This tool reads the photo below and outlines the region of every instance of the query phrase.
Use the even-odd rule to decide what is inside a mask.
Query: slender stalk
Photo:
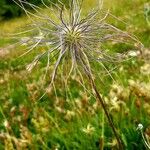
[[[80,57],[82,64],[84,67],[83,67],[86,73],[87,77],[88,77],[90,82],[91,82],[92,87],[95,93],[95,95],[99,101],[103,109],[109,123],[110,127],[111,127],[115,137],[116,137],[117,143],[118,141],[119,150],[123,150],[123,144],[121,140],[118,135],[113,122],[108,112],[104,101],[99,93],[96,85],[93,78],[92,71],[91,72],[89,61],[87,60],[87,56],[82,53],[83,54],[85,59],[82,58],[84,57]]]
[[[100,103],[103,109],[108,120],[109,124],[112,129],[113,132],[115,136],[119,146],[119,150],[123,150],[123,146],[122,142],[119,137],[116,130],[113,122],[108,112],[105,104],[104,101],[99,93],[95,83],[91,75],[88,74],[89,79],[91,82],[93,88],[95,92],[96,96]]]
[[[144,135],[141,129],[140,131],[141,135],[146,148],[149,150],[150,150],[150,146],[147,141],[147,140]]]
[[[150,150],[150,146],[149,142],[143,132],[143,125],[142,124],[138,124],[137,130],[139,130],[142,137],[142,139],[146,148],[149,150]]]

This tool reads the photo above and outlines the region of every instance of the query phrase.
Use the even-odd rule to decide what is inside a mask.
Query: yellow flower
[[[95,130],[95,129],[89,122],[87,126],[87,127],[82,129],[83,132],[87,134],[92,134]]]

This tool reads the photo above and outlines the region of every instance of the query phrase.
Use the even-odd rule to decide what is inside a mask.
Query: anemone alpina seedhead
[[[120,30],[114,26],[106,22],[106,19],[108,16],[115,17],[108,12],[110,11],[105,12],[101,9],[102,1],[98,0],[98,7],[89,12],[86,16],[82,16],[82,10],[83,0],[69,0],[69,10],[66,9],[62,2],[58,0],[58,4],[53,4],[54,8],[45,4],[43,0],[41,0],[42,4],[49,10],[51,14],[50,17],[47,13],[43,13],[43,9],[24,0],[12,0],[23,9],[28,17],[33,21],[33,25],[32,29],[17,34],[17,35],[29,33],[30,37],[22,37],[21,40],[22,45],[29,45],[28,49],[22,56],[29,53],[37,47],[45,46],[45,51],[40,54],[36,56],[32,63],[28,65],[27,70],[31,71],[32,69],[38,62],[43,56],[47,55],[47,66],[46,73],[52,63],[51,62],[55,59],[51,82],[52,83],[56,75],[58,67],[61,64],[64,57],[69,56],[67,60],[65,60],[67,64],[71,64],[67,79],[68,79],[71,73],[80,65],[86,73],[90,73],[95,70],[90,66],[96,62],[100,66],[110,75],[110,71],[105,68],[104,62],[116,63],[122,61],[125,57],[125,53],[116,53],[112,54],[107,50],[103,49],[103,44],[108,41],[112,42],[113,41],[119,43],[129,43],[132,45],[139,42],[136,38]],[[30,6],[36,13],[34,14],[25,8],[26,5]]]
[[[114,53],[108,50],[106,50],[104,45],[108,43],[112,45],[116,43],[120,43],[132,45],[139,45],[141,49],[142,44],[138,41],[136,37],[132,36],[110,24],[106,20],[108,16],[118,19],[106,10],[106,12],[102,10],[102,0],[98,0],[97,7],[90,11],[86,16],[82,15],[83,2],[87,0],[69,0],[69,9],[67,10],[62,2],[58,0],[58,4],[53,4],[55,8],[47,5],[41,0],[42,4],[48,9],[51,15],[47,14],[43,9],[24,0],[12,0],[24,10],[26,14],[33,22],[34,27],[31,29],[25,31],[17,34],[17,39],[19,34],[20,35],[29,33],[29,37],[30,38],[26,37],[20,42],[24,45],[29,45],[28,49],[22,56],[29,53],[37,47],[44,49],[40,54],[36,56],[32,63],[28,65],[27,69],[31,71],[32,69],[38,62],[43,56],[47,55],[47,65],[45,75],[47,73],[51,66],[53,66],[51,77],[51,81],[50,85],[54,83],[54,80],[58,71],[58,67],[62,65],[61,73],[63,72],[66,76],[62,76],[65,81],[65,85],[71,75],[74,71],[78,74],[84,83],[84,78],[82,74],[86,75],[90,82],[96,98],[101,104],[110,125],[118,142],[120,150],[123,149],[121,141],[115,129],[114,125],[108,112],[104,102],[98,90],[94,81],[95,75],[101,78],[100,69],[102,68],[111,76],[110,72],[105,65],[106,62],[111,63],[111,64],[120,62],[126,58],[126,53]],[[26,5],[30,6],[36,13],[34,14],[25,8]],[[88,91],[85,86],[83,87]]]

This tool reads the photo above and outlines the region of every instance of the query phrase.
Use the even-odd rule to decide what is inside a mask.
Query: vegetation
[[[42,45],[42,43],[27,55],[23,55],[27,52],[28,44],[31,48],[42,35],[37,32],[26,33],[24,38],[18,34],[16,38],[16,32],[22,31],[22,29],[28,30],[32,18],[29,20],[25,17],[3,22],[0,25],[2,29],[0,33],[4,38],[0,38],[0,55],[1,59],[0,64],[0,139],[0,149],[79,149],[83,150],[106,149],[118,149],[118,144],[114,135],[110,127],[102,107],[97,100],[96,100],[89,81],[86,76],[87,72],[81,75],[83,70],[80,66],[80,72],[77,73],[73,71],[69,76],[69,78],[66,84],[66,77],[68,77],[70,62],[65,63],[68,55],[63,59],[63,63],[58,67],[54,82],[49,87],[49,81],[54,79],[52,72],[54,68],[52,64],[48,71],[47,66],[47,58],[43,57],[37,62],[37,55],[44,53],[48,45]],[[108,0],[104,4],[104,9],[110,8],[110,12],[119,18],[117,20],[112,14],[106,21],[122,30],[126,30],[138,37],[145,47],[139,48],[139,42],[132,39],[123,42],[131,42],[130,45],[123,43],[119,43],[122,39],[118,41],[110,41],[102,46],[111,54],[124,53],[126,57],[131,59],[123,61],[117,63],[103,62],[107,69],[96,63],[92,62],[91,66],[94,72],[94,77],[96,86],[106,104],[107,110],[114,123],[116,129],[125,149],[129,150],[136,149],[145,149],[146,147],[143,141],[143,135],[146,142],[150,141],[150,108],[150,93],[149,91],[150,81],[149,77],[150,73],[150,64],[149,60],[150,56],[149,49],[150,34],[149,25],[147,21],[148,15],[144,16],[144,5],[149,6],[146,0],[126,1],[121,1],[115,0],[113,4]],[[83,5],[85,17],[89,9],[96,4],[92,1],[86,0]],[[70,45],[75,38],[67,34],[66,42]],[[141,128],[139,133],[137,129],[139,123],[141,122],[145,129]],[[57,59],[54,56],[48,64],[54,63]],[[49,10],[45,9],[41,13],[49,14]],[[60,21],[51,15],[56,22]],[[55,31],[54,28],[49,28],[49,30]],[[101,35],[98,31],[97,37]],[[47,39],[53,38],[49,35]],[[115,58],[120,59],[115,54]],[[52,74],[52,79],[48,76]],[[40,27],[41,24],[35,24]],[[92,49],[96,48],[92,45]],[[47,74],[45,77],[45,70]]]
[[[11,0],[1,0],[0,3],[0,20],[5,19],[9,19],[11,18],[20,16],[24,14],[24,11]],[[36,5],[41,5],[41,0],[30,0],[27,2],[29,2]],[[48,4],[50,1],[54,3],[58,2],[56,1],[58,0],[43,0],[44,2]],[[24,5],[26,9],[28,9],[30,8],[26,5]],[[66,3],[66,0],[63,0],[64,3]]]

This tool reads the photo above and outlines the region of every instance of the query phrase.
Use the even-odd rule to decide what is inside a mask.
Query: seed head
[[[112,25],[108,23],[106,19],[110,16],[116,18],[108,11],[103,11],[99,5],[85,16],[82,15],[82,10],[83,0],[71,0],[69,4],[69,9],[68,11],[60,0],[58,0],[59,4],[53,4],[56,8],[47,5],[41,0],[43,4],[51,13],[53,12],[54,14],[50,16],[48,14],[44,13],[43,9],[24,0],[12,0],[23,9],[27,15],[33,22],[33,27],[29,31],[21,32],[21,36],[23,34],[29,33],[31,37],[22,37],[22,39],[27,39],[23,45],[29,45],[28,50],[22,56],[29,53],[37,47],[43,46],[45,50],[41,54],[37,55],[30,65],[27,66],[28,70],[31,70],[43,56],[47,56],[47,60],[46,75],[50,67],[50,65],[54,63],[54,67],[53,72],[51,76],[51,83],[53,83],[55,77],[58,69],[58,66],[63,65],[63,68],[70,66],[67,73],[67,80],[75,69],[79,71],[81,67],[85,74],[93,74],[95,69],[91,66],[97,66],[97,68],[102,68],[111,76],[110,72],[105,65],[106,62],[112,63],[117,63],[121,61],[126,58],[125,55],[127,53],[113,53],[109,50],[104,48],[105,43],[127,43],[131,45],[138,43],[138,45],[142,45],[137,39],[136,37],[132,36]],[[37,13],[33,13],[28,10],[26,10],[24,4],[29,6]],[[69,58],[63,61],[66,56]],[[56,16],[54,20],[52,16]],[[40,20],[39,22],[36,20]],[[66,65],[62,64],[65,63]]]

